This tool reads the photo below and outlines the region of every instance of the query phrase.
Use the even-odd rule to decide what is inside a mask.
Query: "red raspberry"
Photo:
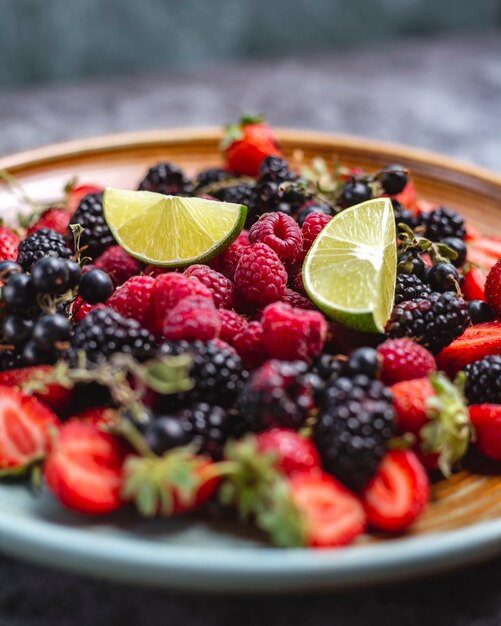
[[[388,385],[392,385],[401,381],[412,380],[425,377],[429,374],[437,370],[435,359],[427,349],[408,338],[388,339],[377,347],[377,351],[381,358],[381,378],[384,383]]]
[[[39,229],[46,228],[52,229],[62,235],[66,235],[68,231],[68,226],[71,218],[71,214],[68,210],[59,208],[49,208],[40,215],[35,223],[30,226],[27,231],[28,236]]]
[[[246,246],[250,245],[249,236],[249,231],[244,229],[240,233],[236,239],[234,243],[235,243]]]
[[[108,248],[100,255],[94,263],[95,267],[108,273],[113,282],[115,287],[123,284],[130,278],[139,274],[143,266],[141,262],[127,254],[119,245],[115,245]]]
[[[288,476],[298,473],[307,473],[320,467],[320,458],[316,448],[311,440],[290,429],[274,428],[255,435],[259,451],[266,453],[272,453],[276,455],[278,467]]]
[[[253,368],[262,364],[268,357],[264,341],[264,332],[261,322],[253,321],[247,324],[242,330],[233,337],[233,345],[247,368]]]
[[[217,262],[217,266],[220,272],[228,278],[233,281],[238,263],[243,252],[247,246],[240,243],[234,242],[220,255],[213,260]]]
[[[166,273],[167,272],[165,268],[153,265],[148,265],[144,268],[143,273],[146,275],[153,276],[151,277],[156,277]]]
[[[497,314],[501,314],[501,258],[493,265],[488,274],[485,284],[485,300]]]
[[[332,218],[328,215],[321,213],[311,213],[306,218],[302,227],[301,232],[303,239],[303,253],[306,253],[311,247],[315,239],[325,226]]]
[[[303,284],[302,271],[299,271],[294,280],[293,285],[294,290],[299,293],[306,296],[307,294]]]
[[[152,276],[133,276],[117,288],[108,300],[106,304],[125,317],[137,320],[145,329],[152,330],[154,326],[152,297],[156,281]]]
[[[18,253],[18,246],[22,239],[15,233],[0,223],[0,261],[7,260],[15,261]]]
[[[281,302],[284,302],[294,307],[302,309],[309,310],[315,309],[315,307],[311,301],[306,297],[297,292],[290,289],[286,287],[284,294],[281,299]]]
[[[155,325],[155,331],[159,333],[162,331],[164,321],[166,314],[185,298],[192,296],[198,296],[208,299],[213,306],[212,292],[208,288],[195,278],[185,276],[181,274],[173,272],[168,272],[159,276],[156,280],[153,292],[153,310]]]
[[[302,239],[301,232],[297,223],[293,218],[281,212],[274,212],[261,215],[259,219],[251,228],[249,234],[249,240],[251,244],[256,243],[263,243],[267,245],[276,252],[280,259],[286,264],[293,264],[300,255],[302,250]]]
[[[208,298],[197,296],[193,296],[182,299],[173,309],[168,311],[163,324],[163,335],[164,339],[195,341],[195,340],[208,341],[215,338],[219,335],[221,324],[217,311],[212,301]]]
[[[258,304],[267,304],[280,300],[284,293],[287,282],[287,273],[277,254],[268,246],[262,243],[255,243],[243,249],[235,274],[235,283],[238,290],[247,301]]]
[[[307,361],[318,355],[322,350],[327,335],[327,323],[322,314],[316,311],[307,311],[293,307],[284,303],[280,302],[269,305],[263,312],[262,320],[266,349],[272,358],[284,360],[294,360],[298,359]]]
[[[196,264],[189,267],[185,270],[184,275],[190,277],[194,277],[207,287],[212,293],[216,308],[220,308],[231,309],[234,303],[235,291],[235,287],[231,280],[225,277],[224,275],[205,265]]]
[[[219,309],[218,313],[221,323],[220,338],[230,344],[232,344],[234,336],[245,328],[248,323],[246,319],[233,310]]]

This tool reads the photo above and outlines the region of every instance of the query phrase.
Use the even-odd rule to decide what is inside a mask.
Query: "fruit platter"
[[[46,148],[0,160],[0,547],[8,553],[54,566],[141,584],[222,591],[285,591],[354,585],[437,571],[493,555],[501,543],[501,224],[497,212],[501,196],[501,180],[492,174],[419,151],[349,138],[272,129],[261,116],[247,116],[221,130],[163,131],[90,140]]]

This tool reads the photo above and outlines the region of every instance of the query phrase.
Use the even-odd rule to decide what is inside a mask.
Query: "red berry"
[[[402,381],[425,377],[429,374],[436,371],[436,364],[434,356],[425,348],[408,338],[388,339],[379,346],[378,345],[377,351],[381,358],[381,378],[385,384],[390,385]]]
[[[330,475],[320,471],[316,472],[296,474],[290,478],[290,488],[292,501],[299,511],[304,524],[306,545],[323,548],[341,546],[350,543],[365,530],[366,520],[363,508],[357,498],[339,482]]]
[[[294,290],[299,293],[305,296],[307,295],[304,287],[303,282],[302,271],[300,270],[295,277],[293,283]]]
[[[153,293],[156,282],[153,277],[141,275],[143,276],[134,276],[130,278],[116,289],[105,304],[110,307],[125,317],[137,320],[144,328],[154,331],[155,325],[155,321],[153,317]]]
[[[264,243],[277,253],[278,257],[287,265],[293,264],[300,255],[302,250],[302,239],[301,232],[297,223],[293,218],[281,212],[274,212],[261,215],[259,219],[251,228],[249,234],[249,240],[251,244],[258,243]]]
[[[52,366],[42,366],[25,367],[18,369],[12,369],[0,373],[0,386],[15,387],[21,390],[24,384],[40,375],[42,378],[52,371]],[[68,405],[72,396],[72,390],[55,383],[45,385],[45,390],[32,394],[37,398],[45,405],[54,411],[59,412],[63,411]]]
[[[396,422],[399,428],[403,432],[408,432],[418,436],[422,427],[429,421],[429,416],[427,408],[427,400],[436,394],[431,383],[427,376],[419,379],[407,380],[394,384],[391,389]]]
[[[95,308],[101,305],[93,305],[83,301],[79,295],[73,303],[70,310],[71,316],[74,323],[76,324],[82,320],[87,314]]]
[[[0,470],[24,468],[43,457],[49,448],[51,431],[59,426],[56,415],[36,398],[22,394],[18,389],[6,386],[0,386]]]
[[[483,454],[497,461],[501,461],[501,405],[491,404],[484,404],[480,405],[470,405],[469,412],[470,419],[475,430],[475,445]]]
[[[323,213],[311,213],[306,218],[302,227],[301,232],[303,239],[303,252],[306,253],[311,247],[314,240],[332,218],[332,217]]]
[[[468,253],[467,257],[469,262],[488,272],[491,268],[501,257],[501,238],[497,237],[482,237],[468,242]]]
[[[71,187],[67,192],[66,199],[66,206],[70,214],[73,214],[79,206],[80,202],[86,195],[96,193],[103,191],[103,188],[92,184],[85,183]]]
[[[378,530],[389,532],[402,532],[410,526],[424,510],[429,499],[430,487],[428,476],[424,468],[414,453],[409,450],[391,450],[384,458],[376,474],[361,494],[362,503],[370,526]]]
[[[21,242],[21,238],[12,231],[6,227],[0,225],[0,261],[9,260],[15,261],[17,257],[17,252],[19,243]]]
[[[108,273],[115,287],[123,284],[130,278],[140,273],[143,266],[143,264],[129,255],[119,246],[115,245],[108,248],[98,257],[94,263],[95,267]]]
[[[245,229],[240,232],[240,233],[237,238],[236,238],[234,243],[241,245],[246,246],[250,245],[249,236],[249,231]]]
[[[286,474],[290,476],[296,473],[306,473],[320,467],[320,458],[316,449],[311,440],[290,429],[275,428],[255,435],[259,451],[276,455],[278,467]]]
[[[494,265],[490,270],[485,283],[485,300],[497,314],[501,314],[501,259],[494,264]]]
[[[46,461],[44,468],[44,475],[48,488],[59,501],[67,508],[77,512],[89,515],[106,515],[117,509],[121,504],[120,492],[122,481],[122,467],[128,449],[119,438],[103,431],[95,424],[76,421],[69,421],[61,426],[57,440]]]
[[[287,282],[287,273],[277,254],[268,246],[262,243],[255,243],[243,249],[235,274],[235,283],[238,290],[248,302],[265,305],[278,300],[283,296]]]
[[[469,301],[472,300],[480,300],[485,301],[485,296],[484,291],[486,280],[486,276],[483,271],[475,267],[473,267],[464,274],[464,280],[461,289],[464,299]]]
[[[246,327],[248,323],[247,320],[236,312],[231,310],[219,309],[218,311],[218,315],[221,322],[220,338],[232,345],[235,335],[237,334]]]
[[[308,298],[293,290],[286,288],[284,294],[281,299],[281,301],[294,307],[306,310],[314,310],[315,308],[312,302]]]
[[[68,226],[71,218],[71,214],[67,209],[55,208],[49,208],[42,213],[35,222],[28,228],[27,233],[28,236],[39,229],[48,228],[57,232],[62,235],[66,235],[68,231]]]
[[[263,312],[262,321],[265,343],[267,351],[272,358],[284,360],[310,360],[321,353],[327,333],[327,324],[322,314],[316,311],[307,311],[293,307],[284,303],[275,303],[268,306]]]
[[[195,264],[186,269],[184,273],[185,276],[196,278],[212,292],[214,303],[217,308],[229,309],[233,307],[235,296],[235,287],[231,280],[227,278],[222,274],[207,266]]]
[[[154,277],[157,277],[163,274],[167,273],[165,269],[165,268],[153,265],[148,265],[144,268],[143,273],[146,275]]]
[[[116,410],[108,407],[92,407],[79,412],[69,417],[67,421],[71,420],[87,422],[99,427],[103,427],[116,425],[119,418]]]
[[[219,334],[221,326],[221,322],[212,300],[199,296],[193,296],[182,299],[173,309],[168,311],[165,317],[163,327],[163,337],[166,339],[196,341],[194,340],[207,341],[216,338]]]
[[[241,256],[244,250],[247,246],[235,241],[222,253],[215,260],[221,273],[229,279],[234,281],[236,269]]]
[[[264,331],[261,323],[257,321],[251,321],[243,329],[234,336],[232,344],[237,351],[243,362],[247,368],[254,368],[260,365],[269,358],[266,349],[264,341]]]

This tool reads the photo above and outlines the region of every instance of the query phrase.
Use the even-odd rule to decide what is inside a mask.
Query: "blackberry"
[[[424,237],[432,241],[438,241],[450,237],[456,237],[460,239],[464,239],[466,234],[464,219],[456,212],[446,207],[439,207],[421,215],[419,223],[425,227]]]
[[[490,403],[497,404],[501,403],[501,355],[491,355],[469,364],[465,368],[466,379],[465,390],[465,395],[469,404],[477,404]]]
[[[283,158],[275,156],[267,156],[261,163],[259,167],[259,182],[273,182],[278,183],[297,180],[298,176],[289,170],[288,162]]]
[[[297,430],[304,425],[315,406],[319,389],[323,386],[320,378],[309,371],[307,364],[302,361],[295,361],[289,362],[274,360],[269,360],[253,372],[246,383],[238,400],[238,407],[242,421],[246,426],[246,430],[258,432],[275,427],[289,428]]]
[[[81,236],[80,242],[81,246],[88,246],[85,250],[85,255],[95,259],[110,246],[115,244],[115,241],[104,218],[102,204],[103,192],[89,194],[83,197],[78,207],[71,220],[70,225],[79,224],[85,229]]]
[[[360,491],[374,475],[387,449],[387,443],[393,433],[394,425],[394,415],[391,392],[383,383],[363,375],[358,375],[352,378],[341,377],[329,383],[325,391],[323,403],[313,430],[313,439],[321,458],[324,469],[333,475],[353,491]]]
[[[184,174],[182,170],[174,164],[167,162],[161,162],[150,168],[146,175],[140,183],[138,189],[168,195],[173,195],[182,196],[191,195],[193,191],[193,184]]]
[[[244,204],[248,206],[252,203],[253,197],[253,193],[255,185],[252,183],[243,182],[230,187],[223,187],[211,194],[216,198],[222,201],[239,204]]]
[[[397,226],[402,223],[406,224],[410,228],[414,230],[417,224],[417,221],[413,214],[403,205],[399,201],[391,199],[395,220]]]
[[[220,406],[212,405],[206,402],[201,402],[179,412],[176,416],[181,419],[190,442],[196,443],[200,453],[209,455],[213,460],[221,460],[223,456],[223,449],[226,442],[230,437],[237,437],[241,434],[238,428],[240,421],[235,414],[234,416]]]
[[[263,182],[256,185],[253,192],[253,200],[252,202],[258,215],[275,210],[275,209],[282,199],[282,194],[279,189],[279,183],[267,181],[269,182]]]
[[[462,334],[469,321],[466,302],[452,292],[438,293],[432,292],[428,297],[403,302],[395,306],[386,327],[386,333],[390,338],[409,337],[426,347],[435,354],[447,346],[456,338]]]
[[[72,256],[72,252],[68,247],[64,237],[52,229],[43,228],[34,232],[21,241],[18,247],[17,263],[22,266],[24,271],[30,271],[33,264],[37,261],[45,257],[57,257],[67,259]]]
[[[235,176],[233,173],[227,171],[220,168],[210,168],[199,172],[194,182],[195,186],[194,192],[199,193],[209,186],[232,178]]]
[[[69,356],[70,360],[76,352],[81,350],[85,351],[88,360],[95,363],[103,362],[114,353],[125,353],[133,355],[136,359],[143,359],[152,355],[154,346],[154,339],[147,330],[143,329],[136,320],[125,318],[112,309],[104,307],[94,309],[75,327],[72,342],[72,350]]]
[[[431,292],[430,288],[419,278],[414,274],[399,274],[396,279],[395,294],[395,300],[394,298],[395,305],[399,304],[405,301],[413,300],[427,297]]]
[[[202,401],[227,407],[232,405],[243,386],[248,374],[239,356],[211,342],[196,341],[191,343],[184,341],[166,341],[158,348],[158,356],[180,355],[188,352],[192,354],[193,360],[190,375],[194,382],[194,388],[187,392],[164,397],[164,406],[169,409]]]

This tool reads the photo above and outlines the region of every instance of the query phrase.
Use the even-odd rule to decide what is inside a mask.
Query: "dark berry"
[[[80,282],[79,293],[80,297],[86,302],[90,304],[95,304],[105,302],[112,294],[114,290],[113,281],[107,273],[99,269],[92,269],[83,275]]]
[[[13,273],[17,273],[22,272],[22,268],[19,264],[14,261],[9,260],[5,260],[0,262],[0,281],[4,281],[8,279]]]
[[[405,301],[427,297],[431,292],[430,288],[419,278],[414,274],[398,274],[396,281],[394,301],[395,305]]]
[[[36,294],[31,276],[21,273],[17,273],[11,275],[3,289],[2,294],[3,301],[8,310],[13,311],[24,311],[34,305]]]
[[[179,412],[176,416],[183,421],[185,430],[188,434],[190,438],[190,442],[194,443],[201,454],[209,455],[213,460],[220,460],[223,456],[223,449],[226,442],[230,437],[238,437],[240,433],[238,427],[240,423],[236,416],[229,413],[223,408],[219,406],[215,406],[205,402],[201,402]]]
[[[328,381],[332,377],[336,377],[342,374],[344,366],[344,361],[340,359],[338,355],[333,355],[325,353],[315,359],[310,370],[324,381]]]
[[[437,292],[454,291],[458,287],[459,275],[457,270],[451,263],[445,262],[440,262],[429,268],[427,272],[427,280],[432,290]]]
[[[426,264],[419,254],[411,250],[409,250],[402,253],[398,256],[398,274],[413,274],[422,280],[425,278]]]
[[[300,227],[304,224],[304,222],[308,216],[313,213],[321,213],[332,216],[334,215],[334,210],[331,206],[326,203],[322,204],[315,204],[307,206],[299,211],[297,217],[297,221]]]
[[[456,212],[451,209],[444,207],[439,207],[428,212],[422,213],[419,221],[425,228],[424,236],[429,240],[437,242],[449,237],[456,237],[464,240],[466,231],[463,218]]]
[[[414,230],[416,226],[416,219],[412,213],[402,205],[398,200],[391,199],[395,220],[397,226],[402,223],[406,225],[410,228]]]
[[[3,325],[3,340],[6,344],[13,345],[17,347],[22,347],[31,337],[33,329],[33,321],[16,315],[10,315],[5,318]]]
[[[469,404],[482,404],[486,403],[501,404],[501,355],[491,355],[467,365],[465,368],[466,379],[465,390],[465,395]]]
[[[205,188],[215,184],[229,179],[234,178],[234,174],[220,168],[209,168],[199,172],[195,180],[195,188],[194,192],[197,193],[205,192]]]
[[[44,228],[36,231],[22,240],[18,247],[17,263],[20,264],[25,271],[30,271],[33,264],[37,261],[45,257],[58,257],[64,259],[69,259],[71,255],[71,250],[67,247],[65,237],[53,230]]]
[[[31,273],[34,286],[37,292],[48,294],[59,294],[64,292],[68,289],[69,283],[69,269],[66,260],[55,257],[47,257],[38,261],[32,266]]]
[[[191,195],[193,188],[191,181],[186,177],[181,169],[175,165],[168,162],[163,162],[157,164],[149,169],[145,177],[139,184],[139,189],[162,194],[179,196],[184,195]]]
[[[393,433],[394,425],[394,415],[391,392],[383,383],[363,375],[358,375],[352,378],[340,377],[328,383],[325,392],[324,401],[313,430],[313,439],[321,458],[324,469],[333,475],[349,488],[359,492],[375,474],[386,451],[388,442]]]
[[[260,214],[272,211],[282,199],[282,195],[279,189],[279,183],[270,181],[266,182],[260,183],[256,186],[254,193],[253,203],[257,213]]]
[[[230,187],[224,187],[212,193],[213,196],[222,201],[239,204],[251,205],[253,197],[253,192],[255,185],[252,183],[240,183]]]
[[[121,411],[121,416],[126,420],[132,423],[139,432],[144,434],[154,421],[154,417],[150,410],[145,407],[140,405],[139,410],[136,404],[133,409],[129,408],[126,408]]]
[[[342,208],[347,208],[351,206],[359,204],[372,198],[372,192],[368,184],[359,180],[352,176],[344,185],[339,198],[339,203]]]
[[[144,435],[146,442],[155,454],[162,455],[169,449],[186,445],[191,441],[190,435],[185,428],[183,422],[180,418],[175,416],[165,415],[156,418],[150,425],[146,427]]]
[[[80,265],[73,261],[66,261],[67,266],[69,275],[68,282],[68,288],[71,289],[77,287],[80,282],[82,274],[82,270]]]
[[[56,344],[70,341],[71,334],[71,325],[69,321],[64,315],[57,314],[48,314],[44,315],[35,323],[33,331],[33,339],[42,350],[50,351],[58,348]]]
[[[386,194],[393,195],[401,193],[407,184],[408,180],[407,172],[403,166],[393,164],[385,167],[379,174],[379,179],[381,186]]]
[[[481,300],[472,300],[467,303],[467,308],[472,324],[478,324],[491,321],[495,318],[492,310],[490,306],[485,302]]]
[[[30,366],[48,364],[53,364],[57,358],[57,353],[54,351],[48,351],[41,348],[39,344],[32,339],[27,342],[22,352],[22,357],[25,364]]]
[[[76,211],[72,217],[70,225],[79,224],[85,229],[81,234],[80,243],[81,247],[85,246],[84,255],[95,259],[108,248],[116,243],[104,217],[102,204],[103,198],[103,192],[89,194],[83,197]],[[70,232],[69,237],[73,238]]]
[[[350,352],[348,359],[344,367],[344,375],[351,377],[360,374],[364,375],[370,378],[376,378],[379,368],[378,352],[374,348],[368,347],[361,347]]]
[[[271,182],[280,183],[286,181],[291,181],[297,179],[297,175],[289,170],[288,162],[283,158],[275,156],[268,156],[260,163],[258,177],[260,182]]]
[[[21,368],[24,364],[21,351],[16,350],[0,350],[0,371],[4,371]]]
[[[450,248],[457,253],[457,257],[449,262],[456,267],[461,267],[466,260],[467,254],[467,248],[465,242],[461,239],[457,237],[447,237],[443,239],[440,242],[446,245]]]

